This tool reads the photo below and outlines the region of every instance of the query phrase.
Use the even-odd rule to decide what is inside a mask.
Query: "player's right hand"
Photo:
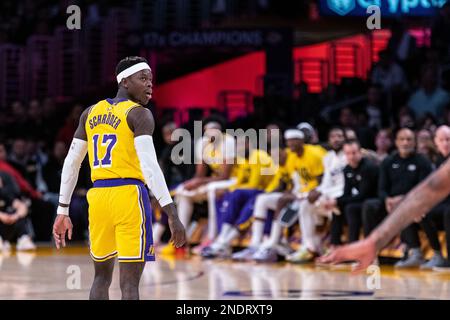
[[[172,217],[174,218],[169,218],[169,226],[171,233],[171,237],[169,242],[173,244],[176,248],[179,248],[183,246],[186,242],[186,236],[185,229],[178,217]]]
[[[337,264],[346,261],[356,261],[357,265],[352,269],[352,274],[356,274],[362,272],[374,262],[377,253],[375,241],[370,237],[363,240],[355,242],[351,244],[339,247],[328,254],[323,256],[318,259],[318,262],[326,264]]]
[[[72,236],[72,232],[73,226],[70,217],[65,215],[58,214],[55,220],[53,227],[53,235],[57,249],[59,249],[66,246],[66,242],[65,237],[66,237],[66,233],[67,231],[68,239],[71,240]]]

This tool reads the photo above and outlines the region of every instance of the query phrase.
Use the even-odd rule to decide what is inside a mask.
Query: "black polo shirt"
[[[391,197],[399,195],[405,195],[419,183],[427,177],[432,172],[432,166],[431,162],[421,155],[416,153],[411,154],[408,158],[401,158],[397,152],[395,152],[389,156],[381,163],[379,181],[379,197],[384,201],[387,197]]]
[[[352,203],[361,202],[369,198],[377,197],[378,170],[379,171],[378,166],[367,158],[362,158],[357,168],[353,168],[348,165],[344,168],[343,172],[345,179],[344,192],[342,196],[337,199],[338,206],[342,211],[347,204]]]

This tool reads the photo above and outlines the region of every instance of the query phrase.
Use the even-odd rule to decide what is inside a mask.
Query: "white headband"
[[[204,129],[206,130],[211,129],[219,129],[220,131],[221,127],[221,126],[218,122],[212,121],[210,122],[209,122],[205,125]]]
[[[284,136],[285,140],[294,139],[304,139],[304,133],[301,131],[297,129],[289,129],[285,131]]]
[[[307,122],[303,122],[298,125],[297,124],[297,129],[302,130],[302,129],[306,129],[312,132],[314,132],[314,128],[308,123]]]
[[[149,65],[145,62],[140,62],[142,63],[138,63],[124,70],[118,74],[116,78],[118,83],[120,83],[122,80],[123,79],[128,77],[133,74],[142,70],[149,69],[151,72],[151,69]]]

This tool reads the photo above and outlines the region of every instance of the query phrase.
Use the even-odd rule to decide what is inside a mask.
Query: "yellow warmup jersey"
[[[324,157],[327,152],[328,152],[325,148],[320,145],[309,145],[312,149],[316,150],[320,156]]]
[[[129,111],[134,108],[143,106],[129,100],[120,101],[113,105],[112,100],[108,99],[99,102],[90,109],[85,126],[87,135],[89,162],[91,169],[91,177],[92,181],[104,179],[127,178],[132,178],[144,181],[143,175],[141,171],[139,160],[134,145],[134,134],[129,127],[126,119]]]
[[[318,186],[319,182],[318,178],[323,174],[323,160],[324,154],[316,146],[308,145],[304,145],[304,151],[301,157],[296,154],[295,161],[290,162],[290,165],[293,165],[296,171],[300,178],[300,183],[301,185],[300,192],[306,192],[310,191]]]
[[[241,189],[265,189],[274,176],[275,172],[273,160],[269,154],[262,150],[253,150],[248,159],[242,158],[238,158],[238,164],[236,164],[237,173],[236,175],[237,179],[236,184],[231,187],[230,190]]]
[[[296,154],[291,151],[290,149],[286,148],[285,150],[286,154],[286,158],[285,162],[281,165],[279,165],[277,169],[275,174],[268,185],[265,189],[265,192],[273,192],[278,189],[282,189],[284,191],[291,190],[293,186],[292,183],[292,176],[295,171]]]

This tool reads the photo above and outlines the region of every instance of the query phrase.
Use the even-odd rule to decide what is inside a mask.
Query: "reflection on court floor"
[[[282,263],[271,264],[238,263],[227,261],[202,260],[197,257],[186,259],[176,259],[172,257],[157,256],[157,263],[148,263],[144,271],[141,287],[141,299],[148,299],[289,299],[450,299],[450,274],[441,274],[427,271],[411,270],[396,271],[391,266],[381,266],[380,289],[368,289],[368,275],[352,276],[345,270],[316,267],[312,265],[306,266],[299,266]],[[86,247],[71,247],[59,252],[50,248],[39,248],[36,253],[22,253],[0,254],[0,299],[87,299],[93,276],[93,268]],[[118,268],[116,268],[110,294],[111,299],[120,299]]]

